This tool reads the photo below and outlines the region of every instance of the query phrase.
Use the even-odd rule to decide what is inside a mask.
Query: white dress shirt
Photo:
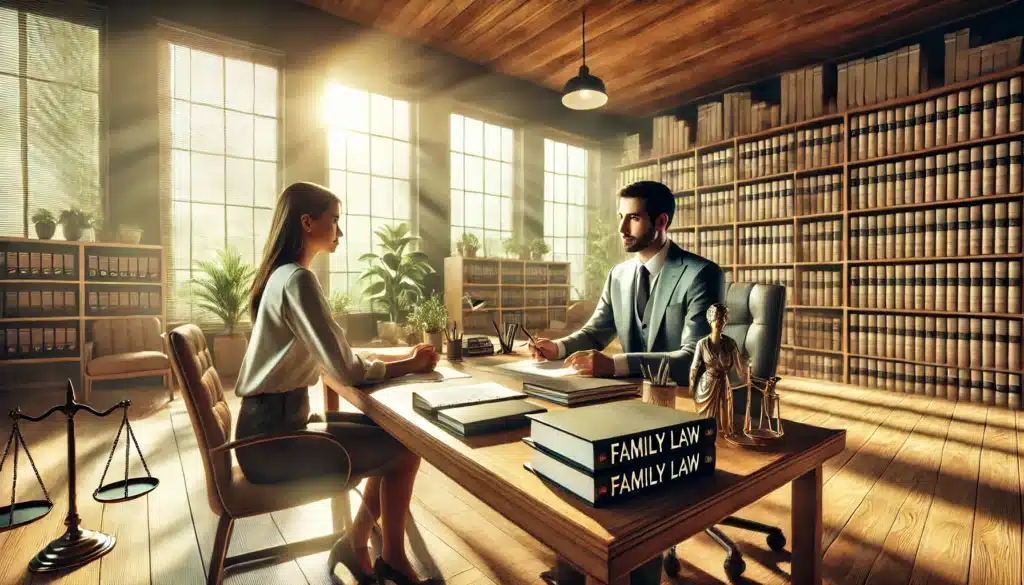
[[[352,385],[383,378],[387,370],[384,362],[366,358],[355,353],[350,346],[341,327],[335,322],[318,281],[312,272],[295,262],[277,267],[269,278],[262,297],[247,349],[236,380],[235,393],[240,396],[282,392],[314,385],[323,370],[336,379]]]
[[[669,248],[669,240],[666,241],[658,252],[646,262],[642,262],[638,253],[634,258],[634,262],[638,265],[642,265],[646,267],[649,273],[649,298],[653,298],[655,289],[660,273],[665,265]],[[627,376],[629,372],[628,363],[625,354],[617,354],[612,357],[614,365],[614,376],[619,377]],[[563,343],[555,340],[558,350],[558,359],[562,359],[566,357],[566,351]]]

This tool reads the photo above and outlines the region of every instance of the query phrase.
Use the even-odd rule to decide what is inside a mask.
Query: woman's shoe
[[[377,581],[374,574],[363,573],[356,560],[353,548],[346,533],[333,545],[330,551],[328,559],[328,568],[329,574],[332,584],[337,585],[344,585],[344,581],[338,578],[334,572],[335,566],[339,563],[343,564],[354,577],[358,585],[371,585]]]
[[[389,581],[395,585],[444,585],[445,581],[439,578],[430,578],[422,580],[414,580],[399,571],[388,564],[382,557],[378,557],[374,564],[374,572],[376,575],[377,585],[387,585]]]

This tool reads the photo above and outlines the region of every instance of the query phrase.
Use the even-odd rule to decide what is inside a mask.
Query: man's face
[[[644,199],[635,197],[620,197],[618,216],[620,223],[620,231],[625,251],[632,253],[638,252],[647,248],[655,239],[657,232],[655,226],[650,220],[646,211]]]

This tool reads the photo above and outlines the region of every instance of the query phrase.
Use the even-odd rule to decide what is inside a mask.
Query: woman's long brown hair
[[[307,182],[297,182],[285,188],[277,200],[267,241],[264,248],[261,262],[254,278],[250,299],[250,319],[255,323],[261,299],[270,276],[277,267],[298,261],[303,245],[303,236],[300,218],[308,213],[312,219],[317,219],[326,212],[332,203],[338,200],[337,196],[328,189],[318,184]]]

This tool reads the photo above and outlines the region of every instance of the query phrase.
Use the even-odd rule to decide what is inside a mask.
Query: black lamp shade
[[[607,103],[608,99],[603,81],[598,77],[590,75],[588,67],[584,65],[579,68],[579,74],[567,81],[563,89],[562,104],[568,108],[578,110],[587,110],[599,108]]]

